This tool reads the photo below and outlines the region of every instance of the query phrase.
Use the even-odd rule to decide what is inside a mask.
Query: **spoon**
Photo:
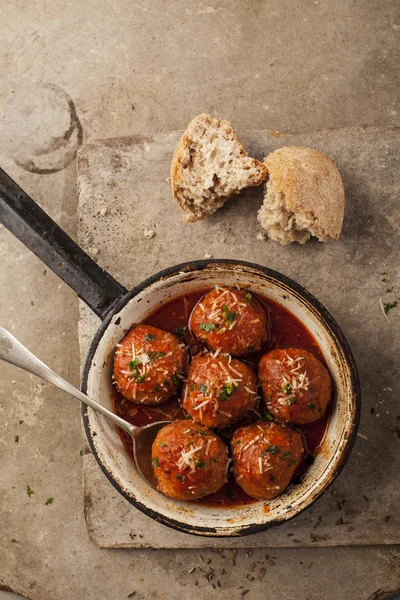
[[[151,450],[152,444],[159,430],[172,421],[162,421],[139,427],[126,421],[92,399],[55,373],[45,364],[24,346],[10,333],[0,326],[0,359],[12,364],[45,380],[66,392],[94,410],[102,414],[130,435],[132,439],[134,460],[140,475],[155,489],[156,484],[151,461]]]

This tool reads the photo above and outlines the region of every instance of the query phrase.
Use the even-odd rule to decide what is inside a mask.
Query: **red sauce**
[[[262,303],[269,316],[269,332],[268,341],[260,351],[244,358],[255,370],[262,355],[276,348],[298,347],[313,353],[321,362],[325,363],[322,353],[317,343],[309,331],[295,316],[280,305],[268,299],[258,296],[258,300]],[[114,389],[113,403],[114,412],[131,423],[138,426],[165,419],[171,420],[184,418],[185,414],[176,395],[168,401],[159,406],[146,406],[136,405],[126,400]],[[190,315],[195,305],[208,290],[203,289],[169,301],[156,310],[145,320],[145,324],[151,325],[173,333],[177,327],[187,326]],[[308,451],[308,454],[296,474],[293,483],[299,483],[303,474],[316,454],[325,434],[329,420],[329,409],[324,417],[319,421],[310,425],[296,427],[304,436]],[[217,492],[197,502],[209,506],[230,508],[236,506],[241,506],[256,502],[245,493],[232,478]],[[188,331],[184,339],[193,355],[205,348]],[[128,451],[132,454],[132,446],[130,436],[119,429],[120,437]],[[226,430],[219,435],[227,442],[232,435],[232,431]],[[251,422],[258,418],[254,414],[254,419],[247,421]]]

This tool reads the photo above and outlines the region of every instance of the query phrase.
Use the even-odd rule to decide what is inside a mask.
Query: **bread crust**
[[[233,138],[234,143],[237,144],[241,157],[248,158],[248,154],[237,138],[230,123],[225,120],[217,120],[204,113],[197,116],[192,120],[182,136],[177,146],[172,158],[170,175],[172,194],[178,205],[186,214],[184,218],[185,222],[191,222],[205,219],[210,214],[222,206],[232,196],[240,193],[243,188],[235,190],[231,194],[212,199],[215,205],[212,211],[208,211],[204,208],[204,212],[198,211],[194,212],[189,210],[180,197],[178,191],[184,180],[184,176],[181,164],[191,140],[191,132],[198,122],[202,121],[211,125],[213,123],[218,127],[227,128],[230,132]],[[248,187],[254,187],[259,185],[268,177],[268,170],[265,164],[255,159],[250,159],[253,163],[253,167],[259,169],[261,173],[260,178],[256,181],[249,183]]]
[[[342,178],[334,162],[326,155],[315,149],[303,147],[282,147],[267,156],[264,161],[269,171],[269,179],[276,192],[284,195],[285,201],[288,209],[295,214],[309,217],[313,222],[311,233],[325,242],[327,238],[338,239],[341,233],[344,215],[345,198]]]

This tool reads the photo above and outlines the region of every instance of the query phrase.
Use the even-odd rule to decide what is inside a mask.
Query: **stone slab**
[[[386,302],[398,299],[400,291],[399,270],[400,263],[399,238],[400,213],[397,200],[396,163],[400,148],[399,129],[358,128],[315,132],[308,134],[292,135],[275,132],[245,132],[240,136],[251,155],[261,158],[274,149],[284,145],[308,145],[324,151],[335,160],[343,176],[346,192],[346,211],[343,235],[338,242],[324,244],[314,241],[304,246],[294,245],[283,247],[271,241],[258,241],[257,211],[262,201],[262,189],[248,191],[233,199],[207,221],[191,225],[184,225],[181,212],[172,200],[168,181],[170,160],[180,132],[94,141],[82,148],[78,163],[79,211],[79,242],[99,263],[129,288],[154,273],[170,265],[207,256],[253,261],[280,271],[295,279],[320,299],[336,318],[349,340],[359,368],[363,392],[363,405],[360,433],[347,466],[334,485],[313,507],[289,523],[264,533],[242,539],[213,539],[190,536],[167,529],[140,513],[119,495],[106,480],[90,454],[84,459],[85,514],[90,538],[102,547],[280,547],[388,544],[400,542],[398,502],[399,442],[393,430],[397,423],[400,331],[398,309],[393,309],[386,320],[379,306],[379,298]],[[80,331],[82,358],[99,321],[82,306]],[[144,230],[154,228],[155,236],[147,240]]]

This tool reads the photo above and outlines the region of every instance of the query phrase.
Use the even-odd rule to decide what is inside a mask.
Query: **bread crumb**
[[[98,248],[96,248],[90,247],[88,250],[89,255],[91,255],[93,257],[97,256],[99,253],[100,252]]]
[[[219,239],[220,243],[225,243],[226,241],[226,237],[223,237]]]
[[[155,235],[155,230],[151,228],[146,228],[144,231],[144,237],[147,239],[152,239]]]
[[[268,237],[265,233],[260,232],[260,233],[257,234],[256,239],[260,241],[266,241]]]
[[[207,251],[204,255],[204,259],[211,259],[212,257],[213,256],[209,253]]]
[[[108,212],[108,208],[106,207],[102,209],[101,209],[99,214],[100,214],[101,217],[107,216],[106,215]]]

